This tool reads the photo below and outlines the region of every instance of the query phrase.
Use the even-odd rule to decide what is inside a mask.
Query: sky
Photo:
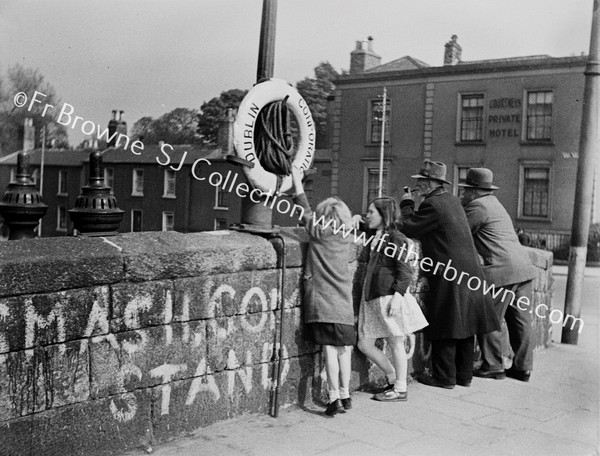
[[[129,128],[142,116],[157,117],[178,107],[199,109],[202,103],[229,89],[249,89],[255,83],[262,7],[261,0],[0,0],[0,77],[4,77],[8,68],[17,63],[39,70],[55,88],[62,102],[74,106],[75,115],[103,126],[107,124],[113,109],[123,110]],[[384,63],[409,54],[433,66],[442,66],[444,45],[452,35],[457,35],[464,61],[545,54],[557,56],[588,54],[593,0],[278,0],[274,76],[292,83],[314,75],[313,68],[323,61],[328,61],[339,71],[349,68],[350,54],[358,41],[373,37],[373,47]],[[68,130],[72,146],[79,144],[85,137],[78,127]]]

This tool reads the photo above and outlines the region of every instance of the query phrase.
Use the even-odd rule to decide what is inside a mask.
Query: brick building
[[[226,229],[240,220],[243,192],[236,194],[236,185],[246,181],[243,170],[227,161],[225,155],[233,153],[229,134],[220,134],[221,146],[173,145],[145,145],[140,155],[113,145],[102,150],[105,182],[111,188],[124,215],[119,232],[144,231],[166,231],[193,232]],[[90,149],[70,150],[47,149],[44,154],[43,200],[50,207],[42,220],[42,237],[73,235],[73,225],[68,215],[68,210],[73,208],[82,186],[88,183]],[[317,150],[313,166],[317,168],[317,173],[309,176],[305,183],[305,190],[313,204],[328,196],[330,189],[331,159],[329,150]],[[15,176],[18,151],[0,159],[0,188],[5,189]],[[41,162],[41,149],[29,150],[31,158],[30,170],[34,181],[40,188]],[[297,217],[273,210],[273,224],[281,226],[295,226],[298,222]],[[284,209],[294,205],[285,203],[280,206]]]
[[[571,226],[579,142],[586,56],[553,58],[546,55],[466,62],[461,60],[462,50],[454,35],[444,48],[444,65],[435,68],[409,55],[384,64],[373,49],[372,38],[367,43],[359,42],[351,54],[350,72],[337,79],[333,111],[332,164],[332,192],[346,201],[353,211],[365,211],[367,202],[377,194],[382,124],[382,95],[384,86],[387,92],[384,158],[383,192],[400,198],[404,185],[413,185],[410,177],[427,158],[447,163],[452,192],[458,193],[457,183],[463,180],[469,167],[482,166],[493,169],[498,187],[497,195],[509,212],[515,225],[523,228],[543,243],[564,243]],[[598,185],[595,185],[594,220],[598,222]]]

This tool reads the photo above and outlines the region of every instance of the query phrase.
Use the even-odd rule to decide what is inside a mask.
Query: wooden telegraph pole
[[[580,135],[579,154],[569,259],[568,273],[565,304],[565,315],[571,315],[578,319],[581,312],[581,299],[587,252],[587,245],[591,215],[593,182],[599,145],[598,127],[600,103],[600,69],[599,0],[594,0],[590,46],[590,50],[585,71],[585,85],[583,99],[582,126]],[[563,326],[561,343],[577,344],[581,321],[574,319],[573,327]]]

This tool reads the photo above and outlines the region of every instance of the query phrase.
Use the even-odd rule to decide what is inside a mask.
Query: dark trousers
[[[528,281],[517,284],[503,286],[504,289],[513,291],[515,295],[513,304],[509,306],[511,296],[507,295],[506,299],[502,302],[503,292],[494,302],[494,306],[500,321],[504,318],[507,326],[510,344],[514,354],[513,365],[518,370],[532,370],[533,362],[533,348],[532,313],[534,309],[532,298],[532,281]],[[478,343],[481,349],[483,363],[481,368],[487,370],[503,370],[502,343],[502,330],[484,334],[478,335]],[[517,301],[523,296],[529,299],[530,305],[526,307],[523,301],[520,305],[522,310],[517,307]]]
[[[435,379],[446,384],[456,384],[458,379],[459,382],[469,382],[472,378],[474,355],[474,336],[464,339],[449,339],[431,340],[432,349],[431,353],[432,369],[432,374]]]

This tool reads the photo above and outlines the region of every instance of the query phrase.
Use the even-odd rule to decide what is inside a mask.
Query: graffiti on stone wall
[[[271,376],[274,352],[280,348],[275,342],[278,308],[277,275],[270,272],[248,273],[245,280],[236,280],[236,276],[209,277],[200,281],[196,278],[193,286],[170,281],[138,284],[118,284],[114,286],[22,297],[0,299],[0,377],[12,385],[22,383],[25,375],[31,385],[31,394],[14,396],[15,388],[5,388],[0,379],[0,404],[11,404],[12,413],[0,414],[0,420],[13,418],[57,406],[52,401],[40,407],[36,395],[55,397],[55,390],[66,386],[56,380],[60,375],[52,367],[40,368],[37,353],[53,347],[52,356],[66,365],[76,365],[82,375],[63,374],[76,383],[68,387],[65,401],[80,402],[92,398],[109,397],[108,407],[114,419],[120,422],[131,421],[136,415],[139,404],[136,390],[150,387],[157,392],[158,414],[167,415],[171,413],[171,397],[175,388],[185,399],[185,406],[192,406],[201,394],[215,402],[224,397],[233,397],[236,387],[248,394],[255,388],[270,390],[274,385]],[[299,325],[297,308],[298,289],[296,285],[284,294],[286,313],[293,316],[290,327]],[[281,380],[283,385],[290,369],[288,343],[281,347],[283,366]],[[216,382],[214,372],[224,372],[226,382]]]

